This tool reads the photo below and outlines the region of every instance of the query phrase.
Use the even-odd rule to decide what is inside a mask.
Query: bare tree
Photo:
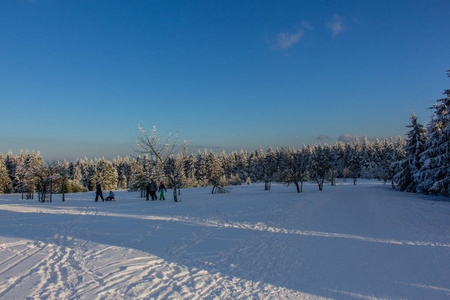
[[[188,142],[185,140],[180,146],[178,143],[178,133],[172,141],[170,133],[165,141],[166,142],[161,142],[161,137],[156,134],[156,129],[155,125],[150,136],[145,129],[138,125],[139,131],[139,135],[136,144],[141,149],[135,149],[136,152],[149,155],[157,161],[161,165],[165,175],[168,178],[173,189],[174,202],[178,202],[177,189],[180,186],[179,181],[179,175],[180,173],[174,163],[174,156],[181,150],[186,153],[188,146]]]

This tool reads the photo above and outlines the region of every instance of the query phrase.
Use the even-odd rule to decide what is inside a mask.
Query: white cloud
[[[309,22],[305,21],[302,21],[300,29],[294,32],[284,32],[278,33],[278,34],[274,40],[267,42],[272,45],[271,46],[272,50],[286,49],[291,47],[300,41],[300,40],[303,36],[305,32],[305,29],[311,31],[313,30],[313,26]]]
[[[276,42],[274,48],[277,49],[285,49],[291,47],[299,41],[302,36],[303,36],[304,32],[301,28],[300,30],[294,33],[279,33],[277,36]]]
[[[326,24],[328,28],[332,31],[333,36],[335,37],[343,31],[345,27],[344,28],[345,17],[342,17],[338,15],[334,15],[331,22],[329,22]]]

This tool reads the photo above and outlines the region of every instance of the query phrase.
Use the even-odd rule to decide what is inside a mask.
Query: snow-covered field
[[[303,194],[296,194],[294,186],[273,185],[271,191],[265,191],[260,183],[232,188],[231,193],[211,195],[209,188],[183,189],[180,203],[172,203],[170,190],[166,201],[145,201],[136,193],[117,191],[116,202],[94,202],[94,193],[68,194],[64,204],[60,195],[54,196],[53,203],[39,203],[35,200],[21,200],[21,195],[0,195],[0,299],[313,299],[317,298],[358,299],[450,299],[450,203],[439,201],[434,197],[396,192],[388,185],[365,181],[356,185],[340,183],[336,186],[326,186],[321,193],[314,184],[305,184]]]

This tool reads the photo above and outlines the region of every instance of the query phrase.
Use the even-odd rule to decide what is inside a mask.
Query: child
[[[114,200],[115,202],[115,196],[113,192],[111,190],[110,193],[108,197],[107,196],[106,201],[113,201]]]
[[[165,200],[164,191],[168,192],[167,191],[167,190],[163,182],[161,180],[159,187],[160,196],[159,200]]]

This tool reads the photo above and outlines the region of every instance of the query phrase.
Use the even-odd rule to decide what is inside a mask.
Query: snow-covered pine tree
[[[195,168],[195,177],[200,185],[201,186],[207,186],[208,182],[207,173],[207,163],[206,165],[208,153],[206,148],[203,155],[199,149],[198,153],[196,157]]]
[[[277,160],[277,156],[275,152],[272,148],[273,147],[269,147],[266,154],[263,163],[262,161],[264,175],[263,179],[265,183],[265,190],[270,190],[271,188],[271,183],[274,179],[276,175],[278,166]]]
[[[316,144],[313,148],[311,160],[310,173],[310,178],[315,181],[318,185],[320,191],[322,191],[324,182],[331,168],[331,150],[330,146],[326,144],[323,146]]]
[[[399,165],[394,167],[397,171],[393,178],[396,188],[401,191],[412,192],[417,192],[418,182],[413,176],[421,169],[420,156],[425,148],[426,136],[425,138],[426,130],[423,125],[419,123],[414,113],[411,116],[411,125],[407,125],[406,127],[411,129],[407,133],[406,145],[405,145],[404,149],[406,157],[396,163]]]
[[[35,188],[38,192],[38,197],[40,202],[46,202],[46,195],[50,190],[51,185],[50,184],[51,178],[51,174],[48,167],[43,160],[39,152],[36,156],[34,152],[30,155],[27,155],[25,161],[24,165],[26,170],[25,181],[26,190],[30,193],[32,198]]]
[[[374,154],[373,144],[369,141],[367,137],[364,137],[364,140],[362,146],[361,155],[361,159],[360,163],[361,167],[361,177],[367,179],[373,179],[374,177],[374,171],[375,167]]]
[[[112,190],[117,188],[118,178],[117,170],[116,169],[111,162],[104,159],[103,159],[98,162],[98,164],[95,173],[93,177],[93,182],[94,186],[95,186],[100,183],[102,187],[103,190]]]
[[[355,186],[356,184],[357,178],[359,178],[361,174],[361,153],[362,149],[358,139],[356,140],[352,147],[348,157],[348,161],[349,167],[348,165],[349,172],[349,176],[353,178],[353,182]]]
[[[384,139],[382,145],[380,153],[380,159],[376,167],[375,176],[378,180],[382,181],[385,185],[388,180],[392,180],[394,174],[392,174],[390,167],[393,162],[395,162],[394,153],[395,150],[393,140],[389,141],[388,139]]]
[[[14,191],[14,183],[16,171],[17,163],[15,158],[14,155],[10,149],[7,154],[4,160],[4,163],[11,181],[11,187],[9,191],[8,192]]]
[[[431,109],[433,110],[433,115],[428,127],[427,140],[425,145],[427,149],[421,154],[420,162],[422,165],[421,169],[414,176],[418,183],[419,181],[418,191],[422,193],[439,195],[450,195],[450,88],[444,92],[445,97],[438,100]],[[448,70],[448,75],[450,78],[450,70]]]
[[[249,155],[248,151],[244,151],[242,148],[239,153],[236,153],[236,170],[238,174],[239,174],[241,178],[247,180],[247,179],[249,176],[249,172],[248,165],[249,167],[249,162],[248,157],[249,159]]]
[[[217,156],[213,151],[210,151],[210,152],[207,157],[206,162],[206,178],[208,178],[208,182],[212,187],[212,189],[211,193],[213,194],[215,192],[216,188],[218,189],[222,188],[221,184],[225,184],[222,178],[224,175],[224,171],[222,167],[221,162]]]
[[[296,171],[298,180],[300,183],[300,193],[302,193],[303,187],[303,183],[309,179],[309,169],[311,165],[312,151],[311,147],[309,145],[307,146],[304,145],[301,150],[297,151],[294,156],[295,158]]]
[[[300,193],[299,179],[298,176],[296,160],[296,150],[292,148],[282,148],[280,152],[280,162],[279,166],[280,170],[279,176],[279,180],[284,182],[288,185],[293,184],[295,185],[298,193]]]
[[[196,187],[198,186],[198,182],[196,178],[195,177],[195,163],[196,161],[194,156],[192,152],[187,158],[184,163],[184,171],[186,178],[186,187]]]
[[[250,164],[249,168],[250,172],[250,177],[254,183],[255,182],[256,182],[264,180],[264,165],[263,167],[265,156],[264,152],[261,147],[251,155],[250,160]]]
[[[346,162],[345,160],[346,158],[345,156],[346,152],[345,145],[343,142],[339,141],[340,142],[337,142],[333,145],[332,150],[334,154],[334,159],[332,162],[333,168],[335,173],[335,177],[343,177],[343,174]]]
[[[139,190],[141,193],[141,197],[144,197],[144,192],[146,188],[148,181],[149,183],[150,178],[149,174],[145,173],[144,170],[143,166],[139,164],[137,164],[134,168],[134,173],[132,174],[130,182],[129,187],[131,191],[135,191]]]
[[[8,172],[4,163],[4,159],[2,154],[0,152],[0,194],[7,193],[11,188],[11,180],[9,176]]]

